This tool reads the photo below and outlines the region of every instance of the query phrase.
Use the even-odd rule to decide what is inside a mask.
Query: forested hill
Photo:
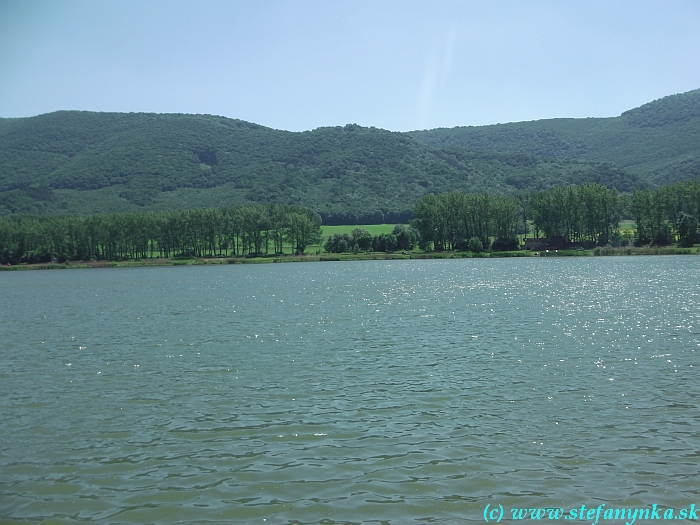
[[[0,214],[24,213],[39,214],[121,212],[212,207],[259,202],[307,206],[319,212],[326,222],[403,222],[422,195],[454,190],[511,194],[521,190],[540,191],[564,184],[598,182],[625,192],[648,183],[682,180],[697,175],[700,120],[697,109],[698,91],[657,101],[612,119],[565,119],[483,127],[401,133],[350,125],[297,132],[275,130],[243,121],[207,115],[101,113],[64,111],[29,118],[0,119]]]
[[[411,136],[437,147],[456,147],[489,152],[520,153],[539,156],[605,162],[623,167],[652,184],[672,183],[700,176],[700,89],[689,92],[665,97],[628,111],[615,118],[554,119],[493,125],[489,126],[445,128],[411,132]]]

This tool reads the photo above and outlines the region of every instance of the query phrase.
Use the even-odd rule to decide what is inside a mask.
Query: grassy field
[[[359,228],[366,230],[375,237],[383,233],[391,234],[396,224],[381,224],[379,225],[352,225],[330,226],[322,226],[324,240],[335,234],[346,234],[350,235],[354,229]]]
[[[636,225],[635,221],[631,220],[622,220],[620,224],[619,231],[620,229],[620,233],[624,233],[626,231],[631,231],[635,230],[636,226]]]
[[[346,234],[350,235],[354,229],[359,228],[366,230],[373,236],[377,236],[383,233],[392,233],[392,232],[396,224],[382,224],[378,225],[352,225],[330,226],[322,226],[322,240],[320,245],[313,245],[308,247],[305,253],[310,254],[323,253],[323,246],[328,238],[329,237],[335,234]],[[291,248],[285,246],[285,253],[292,253]]]

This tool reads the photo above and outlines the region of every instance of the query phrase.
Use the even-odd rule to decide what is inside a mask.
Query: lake
[[[700,507],[700,257],[642,256],[613,258],[545,258],[380,261],[14,272],[0,272],[0,522],[111,523],[408,524],[484,522],[486,505],[505,508],[504,521],[511,521],[510,508],[640,507]]]

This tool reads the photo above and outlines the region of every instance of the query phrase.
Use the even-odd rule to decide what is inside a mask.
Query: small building
[[[568,238],[563,236],[553,236],[550,238],[528,238],[524,239],[524,244],[523,249],[530,250],[556,250],[569,248],[571,244]]]
[[[524,241],[523,249],[528,250],[537,250],[548,249],[549,245],[547,239],[539,238],[525,238]]]
[[[549,246],[548,249],[553,249],[557,250],[562,249],[568,249],[570,246],[570,242],[568,238],[564,236],[552,236],[548,241]]]

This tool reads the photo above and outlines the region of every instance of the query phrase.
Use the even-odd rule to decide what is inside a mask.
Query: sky
[[[26,117],[61,110],[211,114],[240,119],[278,129],[300,131],[351,123],[399,131],[559,118],[609,117],[659,98],[700,88],[700,0],[425,0],[0,0],[0,117]]]

